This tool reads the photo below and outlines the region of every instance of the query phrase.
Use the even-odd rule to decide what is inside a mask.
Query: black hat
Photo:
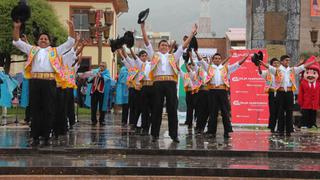
[[[113,53],[117,50],[116,45],[116,40],[110,39],[109,38],[109,42],[111,49],[111,50]]]
[[[189,45],[189,49],[192,49],[193,47],[194,51],[197,51],[198,49],[198,43],[196,37],[195,36],[193,37],[192,38]]]
[[[11,12],[11,17],[13,21],[18,22],[16,21],[21,21],[22,23],[26,21],[30,18],[31,14],[31,11],[29,6],[27,5],[26,0],[21,0],[17,3],[19,4],[13,8]]]
[[[254,54],[251,59],[252,62],[257,66],[261,65],[260,64],[260,61],[264,60],[263,59],[263,54],[260,50],[257,55],[257,53],[254,53]]]
[[[123,37],[124,41],[124,42],[127,46],[128,48],[132,48],[134,45],[134,39],[133,32],[129,31],[126,31]]]
[[[138,16],[138,24],[142,24],[147,18],[149,13],[149,8],[148,8],[145,10],[140,12]]]

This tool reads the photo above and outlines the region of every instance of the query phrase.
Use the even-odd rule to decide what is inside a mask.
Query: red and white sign
[[[231,65],[244,58],[249,51],[250,55],[247,59],[238,70],[231,74],[230,79],[230,91],[231,95],[230,100],[231,106],[232,124],[267,124],[269,116],[268,99],[268,94],[264,92],[265,80],[259,76],[258,72],[258,68],[251,62],[251,58],[253,54],[259,52],[257,51],[262,51],[264,55],[263,61],[267,63],[267,59],[268,59],[266,50],[230,50],[231,57],[229,61]]]

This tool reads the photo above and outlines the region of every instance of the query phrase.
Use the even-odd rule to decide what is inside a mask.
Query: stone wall
[[[300,0],[247,0],[247,48],[253,49],[256,48],[265,48],[271,45],[284,46],[287,52],[286,53],[292,57],[292,64],[294,64],[298,61],[299,55],[300,24],[300,9],[301,5]]]

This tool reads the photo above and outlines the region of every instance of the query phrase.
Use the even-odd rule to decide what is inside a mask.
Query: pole
[[[102,60],[102,31],[101,33],[100,28],[97,29],[98,33],[98,64],[99,66]]]

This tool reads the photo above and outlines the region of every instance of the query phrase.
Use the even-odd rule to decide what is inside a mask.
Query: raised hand
[[[195,23],[192,27],[192,34],[195,35],[197,34],[198,25]]]

